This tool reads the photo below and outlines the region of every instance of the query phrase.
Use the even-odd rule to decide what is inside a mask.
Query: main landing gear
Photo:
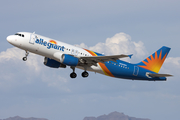
[[[71,78],[76,78],[77,76],[78,75],[74,72],[73,71],[70,75]]]
[[[75,67],[71,66],[71,68],[73,71],[70,75],[71,78],[76,78],[77,76],[77,74],[75,72]],[[88,77],[89,73],[85,70],[86,71],[82,72],[81,76],[82,74],[82,77],[86,78],[84,77]]]
[[[70,75],[71,78],[76,78],[77,76],[77,74],[75,72],[75,67],[71,66],[71,68],[73,71]]]
[[[89,75],[87,71],[83,71],[85,72],[82,72],[82,77],[88,77],[88,75]]]
[[[25,57],[22,58],[23,61],[26,61],[27,59],[28,54],[29,56],[29,52],[27,51],[26,50]]]

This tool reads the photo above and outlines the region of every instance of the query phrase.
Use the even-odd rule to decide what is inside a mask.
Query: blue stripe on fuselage
[[[128,63],[124,61],[118,60],[116,61],[118,62],[109,61],[105,63],[106,66],[113,75],[118,78],[130,79],[139,80],[148,80],[152,81],[157,80],[163,81],[161,80],[166,80],[166,78],[164,77],[156,78],[158,77],[154,78],[150,77],[146,75],[147,72],[151,73],[155,73],[154,72],[147,70],[143,68],[139,67],[134,64]],[[138,67],[138,71],[137,75],[132,74],[134,73],[135,66]]]
[[[105,66],[106,64],[106,66],[115,77],[122,78],[132,78],[133,76],[133,72],[134,68],[132,64],[119,60],[117,60],[117,62],[110,61],[106,62]]]
[[[108,69],[113,75],[114,77],[127,79],[140,80],[148,80],[152,81],[157,80],[162,81],[167,79],[164,77],[156,78],[158,77],[154,78],[150,77],[146,75],[147,72],[151,73],[155,73],[151,71],[140,67],[135,64],[132,64],[121,60],[117,60],[117,62],[109,61],[105,62],[105,65]],[[137,75],[132,74],[134,73],[135,65],[138,68]],[[99,53],[95,52],[93,52],[98,56],[105,56]]]

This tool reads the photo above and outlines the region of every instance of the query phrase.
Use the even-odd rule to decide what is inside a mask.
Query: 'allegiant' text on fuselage
[[[47,46],[48,49],[52,48],[62,51],[64,51],[64,48],[66,47],[57,45],[56,44],[45,41],[44,40],[40,38],[41,39],[36,39],[35,43],[42,45]]]

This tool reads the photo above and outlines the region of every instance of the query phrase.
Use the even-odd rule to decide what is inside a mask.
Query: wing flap
[[[118,60],[120,58],[130,57],[130,59],[132,55],[127,55],[121,54],[123,55],[118,55],[104,56],[84,56],[79,58],[82,59],[86,60],[90,61],[88,60],[100,62],[112,61],[116,62],[116,60]]]

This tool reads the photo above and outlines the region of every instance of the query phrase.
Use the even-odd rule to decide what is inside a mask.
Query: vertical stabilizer
[[[164,46],[151,55],[144,60],[137,64],[138,66],[154,72],[157,73],[158,73],[167,56],[171,48]]]

